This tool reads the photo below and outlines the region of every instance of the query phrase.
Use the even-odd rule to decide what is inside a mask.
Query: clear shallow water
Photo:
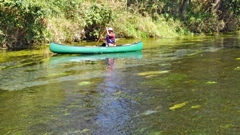
[[[144,47],[141,52],[135,52],[115,54],[89,55],[56,55],[51,53],[47,48],[24,51],[4,51],[0,52],[2,58],[0,62],[0,134],[113,134],[239,134],[239,128],[240,114],[239,97],[240,81],[239,77],[240,73],[240,32],[226,33],[205,36],[183,37],[164,39],[143,39]],[[138,40],[122,40],[118,43],[130,43]]]

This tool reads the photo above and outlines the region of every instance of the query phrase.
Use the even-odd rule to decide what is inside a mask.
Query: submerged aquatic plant
[[[154,77],[160,74],[168,73],[170,70],[167,70],[163,71],[152,71],[139,73],[137,74],[141,76],[146,76],[146,78]]]
[[[62,72],[64,73],[54,74],[50,74],[47,76],[45,77],[52,77],[61,76],[65,76],[69,74],[67,73]]]
[[[193,109],[200,108],[201,106],[202,105],[198,105],[190,107]]]
[[[185,101],[185,102],[179,104],[175,104],[175,105],[169,108],[170,110],[174,111],[176,109],[180,108],[184,106],[188,103],[189,103],[189,101]]]
[[[80,86],[87,85],[91,84],[91,82],[87,81],[83,81],[83,82],[76,84]]]
[[[213,81],[209,81],[205,83],[210,84],[214,84],[218,82]]]

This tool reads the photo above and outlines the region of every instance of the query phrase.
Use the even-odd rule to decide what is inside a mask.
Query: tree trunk
[[[179,8],[180,10],[178,3],[179,5],[178,0],[173,0],[173,8],[171,10],[172,13],[177,16],[179,15]]]
[[[220,6],[221,0],[215,0],[212,10],[213,13],[216,13],[218,10]]]
[[[186,14],[186,12],[188,0],[184,0],[181,8],[181,12],[184,17]]]

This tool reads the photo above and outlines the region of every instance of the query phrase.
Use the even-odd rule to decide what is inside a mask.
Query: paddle
[[[99,38],[96,44],[97,45],[100,40],[100,39],[107,29],[107,26],[106,28]]]

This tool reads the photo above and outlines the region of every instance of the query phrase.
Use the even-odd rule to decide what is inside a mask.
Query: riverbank
[[[0,46],[7,48],[22,48],[25,46],[30,46],[34,43],[40,43],[38,44],[53,42],[63,43],[80,42],[84,40],[95,40],[100,36],[103,31],[105,26],[109,26],[113,27],[117,38],[135,38],[158,37],[162,38],[199,33],[206,33],[228,31],[233,31],[238,29],[239,25],[239,11],[237,10],[238,6],[236,2],[228,3],[228,6],[224,5],[228,2],[222,1],[217,10],[213,10],[215,7],[210,2],[192,1],[171,2],[164,0],[160,2],[144,1],[146,2],[131,2],[131,0],[127,3],[123,0],[115,1],[101,2],[101,0],[93,2],[78,0],[69,1],[65,0],[61,1],[61,2],[54,0],[50,2],[40,1],[33,1],[23,2],[18,0],[16,1],[4,1],[0,7],[4,19],[1,19],[0,36]]]

